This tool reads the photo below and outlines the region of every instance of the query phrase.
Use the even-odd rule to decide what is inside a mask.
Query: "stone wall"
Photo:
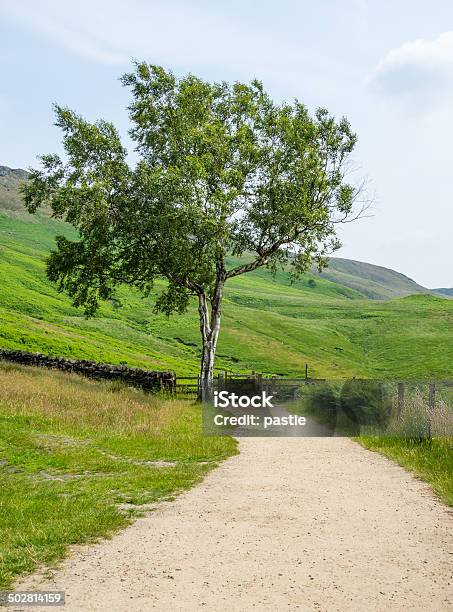
[[[72,372],[96,379],[117,380],[131,386],[139,387],[146,391],[166,390],[171,392],[175,391],[176,377],[175,372],[153,371],[122,365],[113,365],[84,360],[68,359],[60,357],[47,356],[39,353],[30,353],[25,351],[0,349],[0,359],[22,364],[57,369],[68,372]]]

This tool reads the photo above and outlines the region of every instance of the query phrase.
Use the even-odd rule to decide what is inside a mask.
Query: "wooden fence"
[[[303,385],[319,384],[327,381],[325,379],[309,378],[307,365],[304,377],[289,377],[274,375],[268,375],[253,371],[249,373],[236,373],[226,370],[218,371],[214,379],[214,389],[218,391],[225,390],[242,394],[258,394],[265,391],[269,394],[277,394],[280,399],[289,399],[296,396],[297,390]],[[431,410],[435,408],[438,391],[443,388],[451,388],[453,393],[453,381],[439,381],[435,382],[417,381],[396,382],[396,401],[398,413],[402,411],[409,388],[413,386],[428,386],[428,403]],[[189,398],[200,394],[200,376],[194,376],[182,377],[178,376],[175,381],[175,392]]]
[[[249,373],[235,373],[227,370],[219,371],[214,378],[214,389],[218,391],[226,390],[234,392],[249,393],[260,393],[265,391],[271,394],[279,392],[284,395],[294,394],[296,389],[303,384],[315,384],[319,382],[324,382],[324,379],[317,379],[309,378],[308,373],[308,366],[306,365],[304,377],[296,377],[292,378],[288,377],[273,375],[267,375],[253,371]],[[176,393],[191,396],[199,394],[200,388],[200,376],[177,376],[175,384]]]
[[[177,394],[190,395],[198,395],[200,386],[200,376],[191,376],[185,377],[177,376],[175,383],[175,390]]]
[[[428,403],[430,410],[434,410],[436,405],[436,397],[438,389],[447,388],[453,388],[453,381],[441,381],[426,383],[415,381],[408,381],[406,382],[398,382],[397,387],[397,404],[398,414],[400,414],[404,406],[407,388],[413,386],[418,386],[428,384]]]

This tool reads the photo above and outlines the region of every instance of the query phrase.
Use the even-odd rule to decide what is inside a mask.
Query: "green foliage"
[[[288,271],[278,271],[275,277],[266,269],[257,269],[252,273],[232,279],[226,288],[223,312],[223,331],[218,344],[217,368],[241,371],[258,371],[303,376],[306,362],[311,375],[321,378],[371,377],[376,378],[451,378],[451,364],[453,360],[453,328],[449,322],[453,316],[453,301],[423,295],[383,302],[365,300],[351,289],[319,278],[314,289],[307,288],[308,275],[291,284]],[[55,234],[66,234],[69,239],[75,236],[70,226],[38,214],[12,218],[0,213],[0,346],[114,363],[124,362],[150,369],[173,369],[180,375],[197,373],[201,347],[196,305],[191,299],[187,314],[167,319],[165,315],[153,314],[154,297],[143,298],[132,288],[119,288],[116,295],[117,301],[103,303],[95,319],[85,319],[64,293],[60,294],[46,277],[44,260],[54,244]],[[243,265],[251,260],[245,257],[229,259],[229,266]],[[156,283],[156,289],[164,288],[163,283]]]
[[[338,395],[338,390],[332,385],[327,383],[309,387],[306,396],[306,401],[304,405],[308,414],[314,415],[316,419],[325,424],[334,430],[336,423],[339,400]]]
[[[352,423],[359,427],[362,425],[376,425],[380,427],[384,427],[388,424],[392,410],[392,402],[391,397],[384,383],[378,381],[368,380],[353,380],[345,381],[340,396],[340,408]]]
[[[288,262],[296,275],[308,269],[313,258],[322,263],[325,253],[338,246],[334,226],[350,216],[357,189],[344,182],[344,168],[357,139],[345,118],[335,121],[325,109],[318,109],[313,117],[301,102],[275,104],[257,80],[247,84],[208,83],[192,75],[179,79],[160,67],[137,62],[134,72],[123,76],[122,83],[132,90],[130,137],[135,141],[140,159],[133,169],[127,164],[125,150],[113,125],[102,120],[92,124],[67,108],[56,106],[57,125],[62,129],[66,163],[56,155],[42,156],[42,170],[34,170],[23,188],[27,209],[34,213],[41,204],[50,206],[54,215],[72,224],[79,234],[76,240],[61,235],[47,265],[48,276],[92,315],[101,301],[112,297],[115,285],[131,284],[147,296],[157,278],[165,277],[169,284],[155,304],[157,310],[182,312],[188,305],[189,294],[213,296],[220,281],[263,265],[275,270],[278,264]],[[239,256],[246,252],[255,254],[251,267],[225,270],[225,258],[230,254]]]

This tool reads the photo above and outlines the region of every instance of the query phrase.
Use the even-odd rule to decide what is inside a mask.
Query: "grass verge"
[[[171,497],[196,483],[220,461],[237,452],[236,443],[228,437],[207,438],[202,436],[200,409],[193,403],[148,395],[112,384],[96,382],[73,375],[25,367],[2,362],[0,369],[0,589],[8,589],[19,576],[36,570],[39,566],[51,564],[65,556],[69,545],[90,542],[108,536],[128,523],[154,502]]]
[[[431,485],[435,493],[448,505],[453,506],[453,440],[449,438],[434,438],[433,440],[415,441],[411,439],[363,436],[355,439],[367,449],[379,452],[396,462],[413,473],[418,477]]]

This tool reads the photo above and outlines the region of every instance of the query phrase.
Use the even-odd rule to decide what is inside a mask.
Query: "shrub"
[[[330,427],[334,428],[336,424],[338,404],[338,398],[336,390],[329,384],[324,384],[322,385],[315,385],[311,387],[308,393],[306,406],[308,412],[319,417],[319,419]]]
[[[350,421],[356,430],[360,430],[360,426],[377,426],[380,428],[384,428],[388,425],[392,411],[392,401],[385,384],[379,381],[365,380],[356,380],[352,379],[345,382],[342,389],[339,403],[342,411]]]

